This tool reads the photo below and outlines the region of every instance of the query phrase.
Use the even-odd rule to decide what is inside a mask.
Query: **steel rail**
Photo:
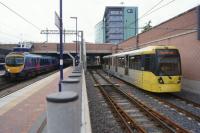
[[[179,107],[176,105],[172,103],[162,99],[157,96],[153,95],[148,92],[147,93],[151,95],[156,99],[161,102],[162,102],[167,105],[171,107],[172,108],[173,108],[179,112],[184,114],[189,117],[190,117],[195,120],[199,122],[200,122],[200,116],[198,116],[180,107]],[[172,94],[169,95],[176,97],[174,98],[180,99],[184,101],[189,104],[191,104],[195,107],[200,108],[200,104],[194,102],[187,99],[185,99],[179,96]],[[124,83],[126,83],[130,85],[130,86],[134,86],[133,85],[125,81]],[[117,77],[116,78],[120,80],[122,80]],[[122,81],[124,81],[123,79]]]
[[[188,104],[191,104],[196,107],[200,108],[200,104],[197,103],[192,101],[179,96],[174,94],[169,94],[178,99],[180,99],[184,101]]]
[[[195,120],[199,122],[200,122],[200,117],[182,108],[177,106],[178,105],[176,105],[172,103],[162,99],[157,96],[154,96],[154,98],[161,102],[162,102],[166,105],[167,105],[172,108],[173,108],[179,112],[183,113],[187,116],[190,117]]]
[[[146,131],[144,129],[137,125],[135,121],[130,118],[126,112],[124,112],[122,108],[117,105],[114,101],[107,93],[101,85],[100,85],[98,81],[95,77],[91,71],[90,72],[90,73],[92,77],[97,84],[99,84],[97,87],[98,87],[103,95],[111,106],[113,110],[118,116],[121,120],[121,122],[122,122],[124,126],[126,131],[129,133],[133,133],[133,129],[134,129],[141,133],[146,133]]]
[[[154,118],[164,126],[173,132],[189,133],[188,132],[188,131],[177,124],[168,118],[162,115],[156,111],[150,108],[141,102],[139,101],[135,98],[127,93],[123,91],[118,87],[114,86],[114,84],[108,79],[104,77],[104,76],[97,72],[102,78],[111,84],[113,84],[113,88],[114,88],[127,97],[128,99],[136,104],[141,107],[144,111],[149,112],[149,116],[150,115]]]

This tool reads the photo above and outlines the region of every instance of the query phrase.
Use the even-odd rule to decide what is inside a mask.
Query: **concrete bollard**
[[[73,78],[76,77],[81,77],[81,73],[72,73],[72,74],[67,77]]]
[[[81,82],[79,78],[75,77],[77,78],[69,78],[62,80],[61,84],[62,88],[62,91],[72,91],[76,92],[80,95],[79,91],[81,91],[80,86],[81,88],[80,84],[81,86],[80,82]]]
[[[61,92],[55,93],[48,95],[46,99],[47,101],[47,132],[50,133],[76,133],[80,132],[80,127],[79,116],[77,110],[78,102],[78,95],[76,92],[70,91],[64,91],[66,92]]]
[[[60,82],[65,83],[76,83],[76,84],[80,82],[80,79],[76,78],[66,78],[68,79],[64,79]]]

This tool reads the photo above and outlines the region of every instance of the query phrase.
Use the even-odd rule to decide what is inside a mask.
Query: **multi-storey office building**
[[[138,32],[138,24],[137,20],[138,16],[138,8],[136,7],[106,7],[103,18],[95,27],[95,42],[98,43],[111,43],[116,44],[121,42],[131,37],[136,35]]]

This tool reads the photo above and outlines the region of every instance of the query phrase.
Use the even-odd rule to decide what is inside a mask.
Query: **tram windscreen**
[[[22,57],[10,56],[12,57],[7,57],[6,60],[6,62],[5,62],[7,66],[19,66],[24,64],[24,58]]]
[[[174,49],[165,49],[167,50],[163,49],[165,50],[157,50],[157,66],[158,64],[157,69],[158,67],[157,71],[159,76],[172,76],[179,75],[181,74],[181,70],[180,57],[178,50]]]

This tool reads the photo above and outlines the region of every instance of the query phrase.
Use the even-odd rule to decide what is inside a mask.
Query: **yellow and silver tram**
[[[103,58],[104,62],[103,67],[103,69],[111,74],[116,76],[142,89],[152,92],[162,93],[165,92],[179,92],[181,89],[181,64],[180,57],[178,49],[172,46],[148,46],[148,47],[140,49],[127,52],[119,53],[111,55],[105,56]]]

